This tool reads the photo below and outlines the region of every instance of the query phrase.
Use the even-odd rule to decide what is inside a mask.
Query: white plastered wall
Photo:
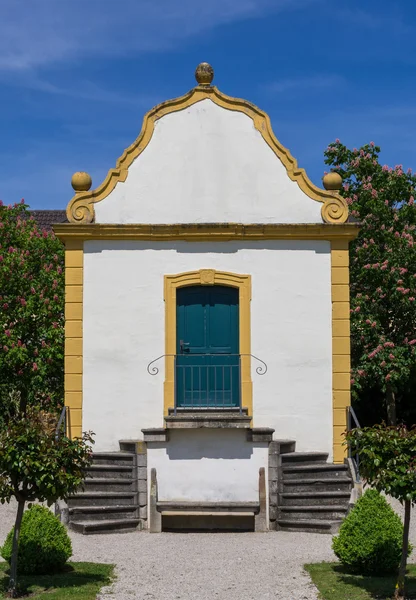
[[[188,429],[188,430],[170,430],[169,442],[165,444],[148,443],[148,468],[156,468],[158,485],[158,497],[159,501],[254,502],[259,502],[259,468],[264,467],[267,478],[268,454],[268,443],[253,443],[246,440],[246,430],[236,430]]]
[[[163,297],[164,275],[208,268],[252,275],[251,330],[251,352],[267,363],[268,371],[263,377],[255,373],[256,361],[252,365],[254,427],[272,427],[276,430],[275,439],[295,439],[299,451],[326,451],[332,456],[332,348],[331,323],[330,243],[323,241],[283,241],[213,243],[114,241],[89,241],[84,244],[83,385],[83,429],[96,432],[96,450],[117,450],[119,439],[141,439],[141,428],[163,427],[163,398],[164,360],[158,361],[159,375],[151,376],[147,371],[148,362],[165,352],[165,307]]]
[[[95,222],[100,223],[141,223],[145,224],[203,222],[276,223],[322,223],[321,210],[322,204],[311,199],[288,177],[285,167],[254,126],[252,119],[243,113],[228,110],[217,105],[207,98],[187,108],[167,115],[156,121],[153,135],[148,145],[130,167],[126,181],[117,184],[114,190],[103,200],[95,204]]]

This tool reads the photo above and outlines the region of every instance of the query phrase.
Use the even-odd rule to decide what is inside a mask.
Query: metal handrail
[[[58,442],[61,436],[62,430],[62,424],[63,426],[64,436],[68,435],[67,434],[69,422],[69,408],[68,406],[64,406],[61,411],[60,415],[55,432],[55,441]]]
[[[347,430],[348,432],[354,429],[361,429],[360,423],[352,406],[347,406]],[[360,460],[358,443],[354,455],[352,454],[351,446],[348,442],[348,458],[354,462],[357,478],[358,481],[360,481],[359,466]],[[352,426],[354,422],[354,427]]]
[[[256,367],[256,373],[259,375],[264,375],[268,369],[267,364],[263,360],[252,354],[247,353],[237,354],[226,354],[218,353],[214,354],[194,353],[186,353],[182,354],[163,354],[152,360],[147,366],[147,370],[150,375],[154,376],[159,373],[159,368],[156,366],[152,366],[162,358],[171,357],[183,356],[202,357],[210,356],[215,357],[225,356],[244,357],[251,357],[258,361],[260,365]]]

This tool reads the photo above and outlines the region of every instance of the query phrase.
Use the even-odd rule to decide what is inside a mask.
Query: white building
[[[68,224],[54,226],[57,234],[66,244],[66,314],[65,403],[70,409],[70,428],[75,437],[85,430],[95,431],[95,452],[119,452],[121,439],[126,441],[121,449],[136,449],[147,468],[147,499],[153,506],[153,527],[157,531],[164,505],[167,519],[180,505],[194,514],[223,507],[225,512],[259,502],[259,488],[265,499],[260,511],[268,524],[276,519],[270,508],[271,482],[277,483],[279,460],[269,458],[285,450],[278,440],[293,440],[299,452],[327,453],[330,462],[343,463],[345,454],[341,436],[346,426],[346,408],[350,403],[349,282],[348,243],[357,235],[357,225],[348,221],[348,206],[338,192],[341,177],[333,173],[323,178],[326,190],[317,188],[273,134],[268,116],[249,102],[228,96],[212,85],[212,68],[204,63],[196,71],[198,85],[182,97],[159,104],[145,115],[141,132],[98,188],[90,191],[91,179],[83,172],[72,177],[75,195],[67,207]]]

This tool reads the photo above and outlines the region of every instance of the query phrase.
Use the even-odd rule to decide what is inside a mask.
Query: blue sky
[[[76,170],[88,170],[96,188],[122,152],[138,135],[144,113],[156,103],[183,94],[195,85],[193,73],[198,62],[208,61],[215,67],[215,84],[225,93],[250,100],[269,113],[276,136],[288,148],[318,186],[325,169],[322,156],[326,145],[337,137],[351,148],[373,140],[382,147],[382,162],[416,168],[416,2],[412,0],[38,0],[0,0],[0,198],[8,204],[24,198],[32,208],[65,208],[72,195],[70,176]]]

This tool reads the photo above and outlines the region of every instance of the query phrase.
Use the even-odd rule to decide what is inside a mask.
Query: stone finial
[[[209,86],[212,82],[214,77],[214,71],[212,66],[205,62],[201,62],[197,67],[195,72],[195,76],[196,80],[199,85]]]
[[[73,174],[71,180],[71,184],[75,192],[82,192],[87,191],[91,188],[92,182],[91,176],[85,172],[77,172]]]
[[[324,176],[322,180],[323,181],[323,185],[326,190],[340,190],[342,187],[342,178],[338,173],[331,171]]]

